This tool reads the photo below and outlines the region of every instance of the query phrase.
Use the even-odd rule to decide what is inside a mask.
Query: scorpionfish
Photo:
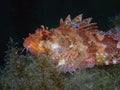
[[[54,60],[58,62],[57,63],[56,68],[61,71],[64,72],[73,72],[80,68],[91,68],[95,66],[96,65],[104,65],[119,64],[120,62],[120,38],[115,38],[115,35],[117,34],[113,33],[111,35],[110,31],[106,32],[105,32],[98,30],[96,23],[93,23],[91,22],[92,18],[82,19],[82,14],[79,15],[74,18],[72,20],[69,14],[65,20],[61,19],[60,20],[60,26],[56,28],[47,29],[49,28],[42,25],[40,29],[39,27],[34,34],[29,34],[29,36],[28,37],[24,39],[24,44],[23,44],[26,49],[27,50],[31,53],[39,57],[39,55],[44,54],[48,55],[52,58],[53,62]],[[119,29],[118,32],[120,33]]]

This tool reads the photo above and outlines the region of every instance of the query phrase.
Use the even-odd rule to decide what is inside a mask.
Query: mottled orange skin
[[[37,56],[42,53],[50,55],[52,59],[55,59],[58,63],[58,65],[56,67],[60,70],[66,72],[70,72],[74,71],[78,68],[87,67],[91,68],[92,67],[95,65],[102,65],[106,64],[107,65],[112,64],[116,64],[120,63],[120,48],[117,47],[117,45],[119,41],[114,39],[110,35],[98,30],[96,24],[94,23],[90,23],[91,19],[91,18],[86,19],[82,20],[82,15],[79,15],[71,21],[70,17],[69,15],[63,23],[63,20],[60,21],[60,26],[56,28],[53,28],[49,30],[48,29],[43,27],[39,29],[37,29],[35,34],[30,34],[24,41],[24,47],[31,52],[31,53],[36,55]]]

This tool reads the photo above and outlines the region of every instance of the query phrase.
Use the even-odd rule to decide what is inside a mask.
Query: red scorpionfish
[[[35,33],[36,34],[29,34],[29,38],[28,36],[24,41],[24,47],[33,54],[37,56],[41,55],[39,54],[44,54],[49,55],[52,59],[53,60],[57,61],[57,69],[63,72],[73,72],[80,68],[91,68],[95,66],[96,65],[102,65],[119,64],[120,62],[120,38],[119,40],[115,38],[110,34],[106,32],[101,31],[97,29],[96,23],[91,23],[92,18],[82,19],[82,14],[79,15],[71,20],[70,14],[63,22],[63,19],[60,20],[60,26],[56,28],[53,28],[49,30],[48,29],[47,27],[41,26],[41,28],[37,29]]]

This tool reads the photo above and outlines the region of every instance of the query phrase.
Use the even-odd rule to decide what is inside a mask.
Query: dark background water
[[[2,63],[4,55],[4,51],[7,50],[7,47],[5,46],[7,43],[9,39],[9,37],[12,37],[17,43],[18,41],[21,46],[23,42],[23,38],[27,37],[28,35],[28,33],[34,33],[34,32],[36,28],[41,26],[42,25],[48,26],[50,28],[59,26],[59,20],[62,16],[63,20],[69,14],[70,14],[72,18],[82,13],[84,14],[83,18],[91,17],[93,18],[93,22],[97,22],[100,30],[104,30],[105,31],[109,29],[109,22],[108,18],[111,17],[113,17],[119,14],[120,14],[120,0],[1,0],[0,3],[0,63]]]

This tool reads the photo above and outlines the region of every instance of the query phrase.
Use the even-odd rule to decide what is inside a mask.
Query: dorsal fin
[[[66,26],[71,27],[69,26],[74,27],[79,29],[83,29],[87,30],[92,29],[96,29],[97,28],[96,23],[91,23],[92,18],[83,19],[82,21],[82,18],[83,14],[81,14],[75,17],[75,18],[71,20],[71,19],[70,15],[67,16],[64,22],[63,19],[60,19],[60,26]]]
[[[72,18],[72,22],[78,23],[82,21],[82,18],[83,14],[81,14],[77,16],[73,19]]]
[[[64,23],[63,19],[61,17],[60,21],[60,25],[61,27]]]
[[[88,18],[86,19],[85,19],[82,21],[78,23],[80,27],[85,26],[87,25],[87,27],[90,23],[92,19],[93,18]]]
[[[91,20],[93,19],[91,18],[86,18],[88,19],[84,19],[82,22],[82,23],[89,24],[90,24]]]
[[[70,15],[68,15],[65,20],[64,23],[67,25],[71,25],[71,19]]]
[[[80,26],[79,29],[87,29],[85,30],[90,29],[96,29],[97,28],[96,23],[91,23],[89,24]]]

